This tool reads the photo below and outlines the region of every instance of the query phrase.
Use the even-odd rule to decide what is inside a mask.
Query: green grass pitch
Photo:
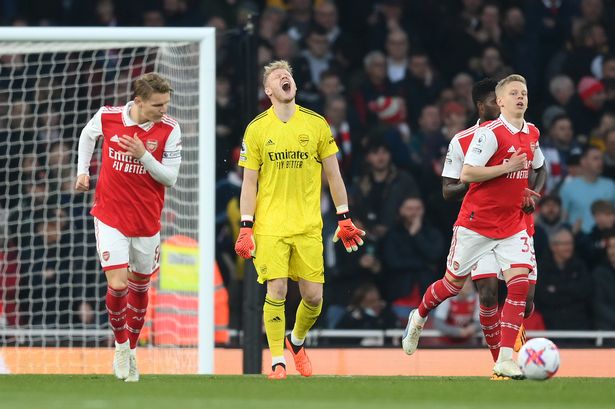
[[[139,383],[128,384],[105,375],[9,375],[0,377],[0,408],[91,409],[160,409],[222,408],[226,409],[277,408],[349,409],[366,408],[388,409],[397,408],[466,408],[470,409],[569,408],[589,409],[613,408],[615,400],[615,379],[585,378],[557,378],[544,382],[522,381],[490,381],[486,378],[436,377],[340,377],[315,376],[307,379],[293,376],[281,381],[270,381],[264,376],[166,376],[144,375]]]

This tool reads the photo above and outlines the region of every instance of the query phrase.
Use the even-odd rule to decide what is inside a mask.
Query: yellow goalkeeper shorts
[[[256,254],[253,261],[258,273],[258,282],[263,283],[268,280],[283,278],[289,278],[295,281],[302,279],[312,282],[324,283],[324,270],[322,234],[318,233],[297,235],[286,237],[272,236],[255,234]]]

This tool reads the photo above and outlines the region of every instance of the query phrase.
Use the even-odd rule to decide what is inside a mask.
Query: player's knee
[[[321,293],[319,294],[307,294],[302,296],[303,301],[307,304],[312,307],[318,307],[322,302],[322,295]]]
[[[110,287],[117,290],[125,289],[128,285],[128,273],[126,269],[120,269],[116,270],[106,271],[107,282]]]
[[[452,274],[447,271],[443,279],[454,285],[455,287],[462,288],[465,283],[467,279],[467,276],[459,277]]]
[[[128,277],[130,280],[139,282],[144,283],[148,282],[151,280],[151,276],[149,275],[138,273],[134,273],[136,272],[129,271],[128,273]]]
[[[497,281],[496,285],[488,284],[482,285],[478,285],[480,304],[486,307],[492,307],[498,304],[498,294]]]
[[[285,299],[287,292],[287,279],[275,279],[267,281],[267,292],[268,296],[273,298],[279,300]]]

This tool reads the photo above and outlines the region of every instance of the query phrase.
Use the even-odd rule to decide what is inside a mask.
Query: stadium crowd
[[[230,294],[231,327],[240,327],[242,279],[234,250],[241,176],[237,165],[244,124],[239,123],[243,78],[242,63],[233,42],[234,28],[242,27],[250,14],[258,14],[258,66],[276,59],[290,60],[298,88],[297,103],[326,116],[340,151],[338,155],[356,225],[368,231],[366,244],[356,253],[342,256],[330,241],[338,221],[323,178],[322,210],[324,223],[326,280],[324,301],[326,310],[319,327],[368,329],[399,327],[428,285],[442,275],[453,226],[460,204],[443,200],[440,173],[451,137],[477,122],[471,84],[487,76],[497,80],[516,72],[527,78],[530,102],[527,117],[539,127],[548,169],[548,180],[536,213],[535,247],[539,273],[535,300],[537,313],[527,329],[615,330],[615,26],[615,1],[606,0],[509,0],[499,1],[477,0],[410,1],[394,0],[259,0],[69,1],[7,0],[0,14],[4,25],[181,26],[212,26],[218,28],[216,96],[216,212],[216,257]],[[74,164],[74,148],[82,122],[71,117],[72,134],[57,135],[60,107],[43,110],[40,92],[25,103],[15,104],[7,97],[21,86],[5,74],[16,59],[0,57],[0,132],[4,141],[24,127],[34,131],[28,138],[39,145],[19,153],[0,141],[0,197],[11,228],[6,229],[0,269],[5,316],[14,317],[10,325],[40,325],[46,322],[104,325],[101,301],[104,292],[91,237],[67,223],[85,223],[89,198],[75,198],[70,191],[74,174],[56,175],[57,186],[37,182],[61,168],[57,163]],[[433,321],[457,344],[476,334],[476,297],[472,286]],[[31,313],[45,309],[75,311],[63,318]],[[29,249],[34,241],[45,241],[48,254],[33,254]],[[53,303],[68,299],[88,300],[62,309]],[[64,204],[42,216],[43,203]],[[259,111],[267,109],[268,100],[260,88]],[[294,311],[287,309],[287,326],[293,326]],[[75,295],[62,294],[70,281]],[[30,312],[16,321],[15,309]],[[41,124],[26,124],[40,111],[47,114],[35,116]],[[66,260],[82,260],[83,266],[68,265]],[[29,306],[18,300],[33,300],[41,305]]]

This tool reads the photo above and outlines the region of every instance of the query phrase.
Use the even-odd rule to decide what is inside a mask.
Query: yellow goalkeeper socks
[[[263,310],[263,316],[266,334],[272,358],[280,357],[284,356],[285,315],[285,299],[279,300],[272,299],[266,294]]]
[[[321,312],[322,308],[322,298],[318,306],[309,306],[302,298],[297,310],[295,324],[292,333],[292,340],[294,345],[302,345],[303,342],[309,330],[314,324]],[[298,344],[294,341],[300,342]]]

